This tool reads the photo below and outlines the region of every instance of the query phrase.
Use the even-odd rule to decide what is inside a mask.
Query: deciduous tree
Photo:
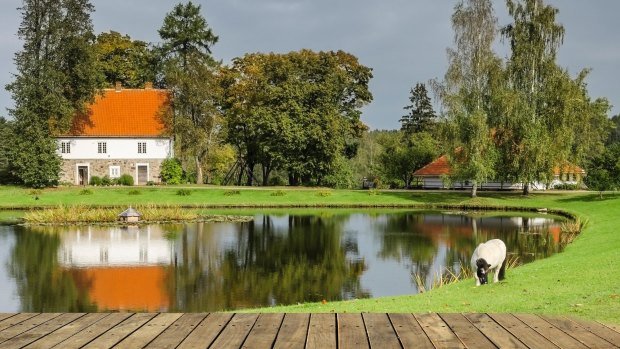
[[[472,184],[471,197],[477,196],[477,184],[495,177],[495,168],[496,152],[489,120],[493,108],[491,94],[495,92],[490,87],[495,74],[502,68],[500,62],[491,48],[498,32],[497,20],[490,0],[468,0],[457,3],[452,18],[452,25],[454,32],[454,48],[448,50],[449,67],[443,82],[435,85],[446,111],[448,122],[446,138],[450,147],[449,157],[455,179],[462,180],[470,180]]]
[[[156,73],[155,68],[157,64],[156,56],[147,43],[139,40],[133,40],[127,35],[123,35],[115,31],[111,31],[108,33],[102,33],[97,36],[94,48],[98,67],[105,76],[105,87],[112,87],[116,82],[120,82],[124,87],[133,88],[142,88],[146,82],[152,82],[156,81]]]

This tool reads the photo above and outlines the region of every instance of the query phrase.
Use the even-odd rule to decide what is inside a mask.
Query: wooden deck
[[[0,314],[0,348],[212,348],[434,348],[620,348],[620,327],[591,322],[533,315],[503,314],[386,314],[382,313],[346,314],[300,314],[164,313],[19,313],[15,314]]]

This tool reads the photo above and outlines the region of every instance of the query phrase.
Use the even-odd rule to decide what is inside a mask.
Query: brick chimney
[[[120,81],[117,81],[115,84],[115,88],[116,92],[121,92],[122,88],[122,85]]]
[[[145,82],[144,90],[145,88],[145,90],[149,90],[153,89],[153,83],[149,81],[147,82]]]

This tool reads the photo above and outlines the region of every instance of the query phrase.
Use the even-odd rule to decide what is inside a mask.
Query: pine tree
[[[424,83],[417,83],[415,87],[410,90],[411,95],[409,98],[411,104],[402,108],[409,111],[407,115],[403,116],[399,121],[401,122],[401,130],[405,132],[408,135],[425,131],[431,131],[433,124],[435,123],[436,115],[433,109],[426,87]]]
[[[92,47],[94,38],[90,16],[93,8],[88,0],[23,0],[22,21],[17,36],[24,41],[23,49],[15,55],[15,61],[18,72],[13,83],[6,87],[12,94],[16,107],[10,111],[15,121],[15,145],[10,155],[13,174],[26,185],[36,187],[52,186],[58,183],[61,162],[57,151],[57,143],[53,137],[67,131],[76,113],[84,111],[86,104],[92,101],[100,81],[100,75],[96,69]]]
[[[186,4],[178,4],[165,18],[159,33],[163,41],[161,48],[165,66],[165,84],[172,92],[172,107],[167,119],[168,127],[179,150],[180,156],[186,160],[194,160],[196,175],[196,182],[200,184],[204,183],[203,174],[203,164],[209,154],[210,149],[216,140],[221,116],[217,107],[217,102],[219,91],[215,79],[219,63],[214,60],[211,54],[211,47],[217,42],[218,37],[214,35],[200,11],[200,5],[194,5],[191,1]]]

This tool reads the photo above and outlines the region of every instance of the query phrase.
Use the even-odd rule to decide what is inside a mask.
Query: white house
[[[472,183],[468,181],[461,182],[457,181],[450,184],[443,180],[452,173],[452,172],[447,156],[443,155],[412,174],[420,180],[423,189],[471,189]],[[532,190],[545,190],[561,184],[577,184],[581,183],[585,173],[583,169],[575,165],[569,164],[562,167],[554,167],[554,177],[549,184],[537,182],[531,184]],[[516,183],[496,181],[490,181],[478,184],[480,189],[501,190],[512,190],[523,189],[523,183]]]
[[[134,179],[134,184],[140,185],[160,181],[160,170],[163,160],[173,156],[173,148],[171,139],[164,135],[164,126],[161,118],[169,104],[169,95],[166,90],[154,89],[150,83],[143,89],[123,89],[118,83],[115,89],[104,89],[84,115],[77,116],[69,133],[58,138],[58,151],[63,160],[61,181],[82,185],[88,184],[92,176],[117,178],[124,174],[130,174]]]

